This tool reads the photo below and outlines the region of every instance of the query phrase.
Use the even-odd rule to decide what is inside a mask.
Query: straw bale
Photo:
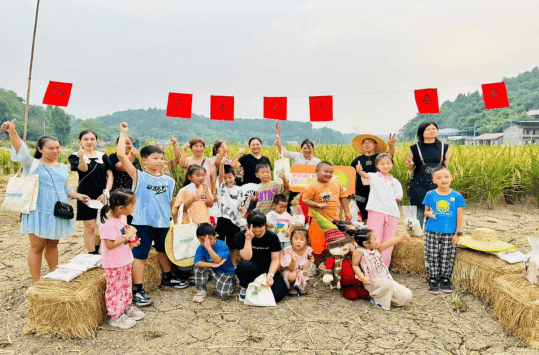
[[[390,267],[392,271],[404,271],[426,277],[426,272],[424,260],[424,238],[416,238],[414,237],[407,241],[399,244],[395,246],[392,252],[392,255]]]
[[[496,295],[493,302],[495,315],[499,318],[500,324],[502,327],[508,330],[514,335],[525,341],[528,345],[534,348],[539,348],[539,286],[529,282],[520,274],[511,274],[498,277],[493,282],[495,289]]]
[[[70,282],[48,279],[41,279],[26,291],[25,295],[27,302],[26,307],[28,314],[28,322],[25,328],[25,334],[34,333],[42,337],[55,336],[66,338],[81,338],[93,335],[96,327],[104,321],[107,314],[104,295],[106,290],[105,271],[101,268],[95,268],[84,273]]]
[[[471,292],[477,297],[481,298],[488,302],[492,303],[495,295],[493,280],[497,277],[504,275],[522,273],[522,263],[513,264],[509,264],[495,256],[487,253],[458,247],[452,277],[452,282],[455,288],[467,290]]]
[[[143,282],[143,286],[146,291],[152,291],[158,288],[161,282],[162,270],[158,258],[158,253],[155,249],[151,249],[147,259],[144,267]]]

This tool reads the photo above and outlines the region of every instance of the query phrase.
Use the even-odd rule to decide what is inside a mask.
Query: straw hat
[[[370,134],[362,134],[353,138],[351,143],[354,149],[360,154],[364,154],[362,144],[364,139],[371,139],[378,143],[375,149],[375,154],[383,153],[387,152],[388,148],[387,143],[381,138],[377,136]]]
[[[497,236],[494,230],[487,228],[477,228],[472,231],[472,235],[470,237],[469,235],[461,237],[458,244],[465,246],[469,248],[486,252],[492,252],[505,251],[513,249],[514,245],[498,240]]]

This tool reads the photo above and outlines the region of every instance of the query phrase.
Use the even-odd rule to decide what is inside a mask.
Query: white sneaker
[[[193,299],[193,302],[200,303],[202,303],[204,299],[205,298],[207,293],[206,291],[198,290],[196,294]]]
[[[136,320],[134,321],[138,321],[144,318],[145,317],[145,313],[139,308],[132,304],[131,304],[125,312],[126,315],[130,318]]]
[[[133,327],[136,325],[136,321],[125,314],[122,314],[121,316],[115,319],[111,319],[109,323],[111,327],[117,327],[121,329],[128,329]]]

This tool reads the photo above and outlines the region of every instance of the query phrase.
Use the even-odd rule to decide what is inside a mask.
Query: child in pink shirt
[[[102,265],[105,270],[107,285],[105,299],[108,313],[111,317],[110,325],[123,329],[132,328],[138,320],[144,318],[144,312],[132,304],[132,282],[131,265],[134,260],[131,249],[141,244],[135,234],[137,230],[127,224],[127,216],[134,208],[136,201],[136,195],[130,190],[120,188],[113,191],[109,198],[109,205],[105,205],[101,211],[101,223],[100,232],[102,244]]]

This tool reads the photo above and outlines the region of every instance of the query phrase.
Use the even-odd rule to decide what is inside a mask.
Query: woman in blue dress
[[[57,218],[53,214],[54,206],[58,200],[68,203],[68,196],[83,202],[89,201],[89,197],[73,191],[68,186],[68,174],[69,170],[67,166],[58,162],[60,151],[60,143],[57,138],[49,136],[43,136],[38,139],[36,146],[36,151],[33,158],[29,155],[28,147],[20,138],[15,129],[15,120],[2,123],[1,129],[9,133],[11,144],[11,160],[20,162],[26,175],[35,159],[39,160],[38,168],[34,172],[39,178],[39,187],[36,210],[32,211],[28,214],[22,214],[20,233],[29,235],[30,247],[28,258],[30,273],[34,282],[40,279],[42,258],[44,256],[51,272],[56,269],[58,262],[58,244],[59,240],[75,234],[75,221]]]

